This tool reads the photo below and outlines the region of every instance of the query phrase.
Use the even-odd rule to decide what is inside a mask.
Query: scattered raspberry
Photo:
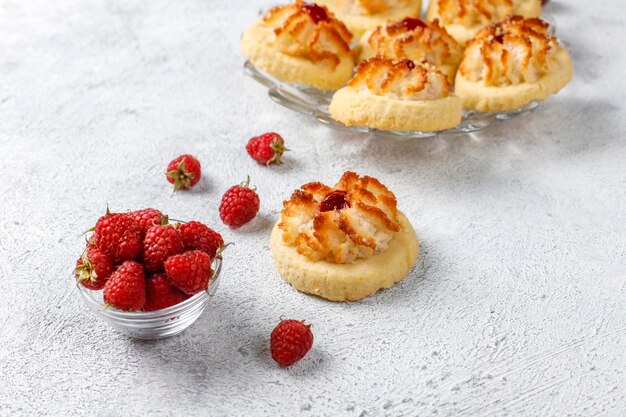
[[[221,235],[204,224],[197,221],[191,221],[180,225],[179,231],[185,250],[200,250],[208,254],[212,259],[215,258],[217,252],[225,245]]]
[[[110,213],[107,209],[107,213],[98,220],[95,227],[94,238],[97,247],[113,257],[115,262],[121,262],[129,260],[135,260],[142,250],[142,246],[141,232],[136,223],[129,214],[119,213]]]
[[[165,275],[161,274],[157,274],[146,280],[146,301],[142,309],[147,312],[158,310],[170,307],[182,302],[185,298],[185,294],[176,288],[170,285]]]
[[[246,149],[249,155],[256,161],[262,164],[268,165],[272,163],[281,164],[281,157],[284,152],[289,150],[285,146],[283,138],[279,134],[272,132],[251,138],[246,146]]]
[[[311,348],[313,343],[313,335],[310,329],[310,325],[305,324],[304,321],[292,320],[282,320],[271,333],[270,348],[272,357],[280,366],[284,367],[289,366],[303,358]]]
[[[260,204],[259,197],[255,190],[249,187],[250,179],[248,177],[246,182],[240,185],[236,185],[227,190],[223,196],[219,207],[220,217],[223,222],[230,227],[237,228],[253,219],[259,210]]]
[[[92,290],[99,290],[103,288],[106,282],[113,271],[114,267],[113,259],[107,254],[96,247],[87,247],[83,253],[83,255],[78,259],[75,270],[76,279],[85,287]]]
[[[121,310],[132,311],[136,311],[141,310],[145,303],[146,299],[146,288],[145,277],[143,267],[139,263],[132,261],[126,261],[120,265],[107,281],[104,287],[103,299],[105,303]]]
[[[135,221],[143,236],[145,235],[149,228],[155,225],[163,224],[167,224],[167,216],[164,216],[162,212],[156,209],[152,208],[147,208],[145,209],[139,210],[128,213]]]
[[[187,155],[182,155],[170,162],[167,168],[166,177],[169,183],[174,184],[174,192],[180,189],[187,189],[192,187],[200,181],[201,177],[201,164],[194,156],[186,154]]]
[[[183,243],[181,237],[176,229],[171,225],[155,225],[148,230],[144,239],[143,246],[143,260],[146,271],[150,273],[162,271],[165,262],[169,257],[183,252]]]
[[[207,254],[199,250],[194,250],[169,257],[165,263],[165,270],[168,278],[173,285],[182,291],[188,294],[194,294],[208,288],[209,281],[212,275],[211,264],[211,257]]]

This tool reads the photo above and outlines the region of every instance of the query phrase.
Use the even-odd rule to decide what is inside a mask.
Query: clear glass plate
[[[342,123],[335,120],[329,113],[328,108],[334,92],[330,91],[325,92],[305,85],[291,84],[283,82],[264,72],[255,67],[250,61],[245,61],[244,66],[244,73],[269,89],[268,93],[271,99],[281,105],[294,111],[311,116],[320,123],[337,130],[356,132],[369,133],[382,138],[403,139],[414,139],[432,137],[444,134],[454,135],[471,133],[483,130],[498,123],[529,113],[540,107],[540,102],[534,101],[523,107],[510,111],[485,113],[481,112],[464,110],[461,123],[454,128],[441,131],[400,131],[382,130],[356,126],[346,126]],[[556,30],[556,19],[550,11],[544,9],[541,18],[550,24],[550,33],[554,34]]]
[[[244,73],[268,88],[268,94],[272,100],[289,109],[312,117],[319,122],[333,129],[354,132],[370,133],[380,137],[402,139],[412,139],[432,137],[443,134],[462,134],[476,132],[487,128],[497,123],[523,115],[533,111],[539,107],[540,103],[536,101],[516,110],[500,112],[484,113],[473,111],[464,111],[461,123],[454,128],[441,131],[402,131],[382,130],[356,126],[346,126],[332,118],[328,109],[334,91],[325,92],[308,86],[285,83],[256,68],[249,60],[244,63]]]

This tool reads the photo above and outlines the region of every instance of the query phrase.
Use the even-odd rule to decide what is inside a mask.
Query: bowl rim
[[[91,290],[76,282],[76,284],[83,300],[92,310],[96,311],[102,315],[116,318],[132,320],[135,319],[154,319],[163,317],[173,313],[179,314],[184,313],[186,309],[205,299],[212,297],[215,293],[219,284],[220,280],[222,265],[222,261],[221,257],[217,257],[212,261],[214,273],[209,282],[207,289],[196,294],[178,304],[162,309],[148,312],[138,311],[124,311],[113,308],[105,308],[104,304],[97,301],[90,295],[103,290]]]

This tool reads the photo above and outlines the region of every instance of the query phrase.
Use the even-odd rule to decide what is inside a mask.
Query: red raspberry
[[[182,291],[188,294],[194,294],[208,288],[209,281],[212,275],[211,264],[211,257],[207,254],[199,250],[194,250],[169,257],[165,263],[165,269],[168,278],[173,285]]]
[[[237,228],[253,219],[259,210],[260,204],[259,197],[255,190],[249,187],[250,179],[248,177],[246,182],[239,185],[236,185],[227,190],[223,196],[219,207],[220,217],[223,222],[230,227]]]
[[[128,260],[135,260],[140,253],[142,248],[141,232],[136,223],[129,214],[121,213],[110,213],[107,209],[107,214],[98,220],[95,227],[94,238],[97,247],[113,257],[115,262],[122,262]]]
[[[312,347],[314,337],[310,329],[310,325],[305,324],[304,321],[292,320],[282,320],[271,333],[270,348],[272,357],[280,366],[284,367],[289,366],[303,358]]]
[[[104,287],[103,297],[106,304],[122,310],[131,311],[137,311],[142,309],[146,300],[146,288],[145,277],[143,267],[139,263],[132,261],[126,261],[119,266],[106,283]]]
[[[191,221],[180,225],[179,231],[185,250],[200,250],[208,254],[212,259],[215,258],[217,252],[225,245],[221,235],[204,224],[197,221]]]
[[[147,312],[158,310],[170,307],[182,302],[185,298],[185,294],[171,285],[163,274],[157,274],[146,280],[146,301],[142,309]]]
[[[169,257],[183,252],[183,243],[177,230],[171,225],[155,225],[148,230],[144,239],[143,246],[143,260],[146,271],[150,273],[162,271],[164,263]]]
[[[201,177],[201,164],[194,156],[186,154],[178,157],[170,162],[167,168],[166,177],[169,183],[174,184],[174,192],[180,189],[187,189],[192,187],[200,181]]]
[[[114,267],[113,259],[108,255],[96,247],[89,247],[84,250],[82,257],[78,259],[75,270],[76,280],[85,287],[92,290],[99,290],[103,288],[106,282],[113,271]]]
[[[285,147],[284,139],[279,134],[272,132],[251,138],[246,146],[246,149],[249,155],[256,161],[262,164],[268,165],[272,163],[281,164],[281,157],[284,152],[290,150]]]
[[[88,249],[95,247],[96,247],[95,238],[93,234],[89,236],[86,241],[86,244],[85,248]]]
[[[143,237],[146,233],[152,226],[162,224],[167,224],[167,216],[164,216],[162,212],[156,209],[152,208],[148,208],[139,210],[128,213],[135,221],[140,229]]]

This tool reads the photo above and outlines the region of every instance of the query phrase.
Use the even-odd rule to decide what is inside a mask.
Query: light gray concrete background
[[[241,32],[268,3],[257,1],[0,0],[0,415],[48,415],[383,416],[625,415],[626,335],[626,121],[624,117],[626,15],[622,1],[559,0],[550,6],[559,23],[559,35],[570,45],[576,72],[571,85],[536,112],[475,135],[404,143],[334,132],[271,102],[260,85],[243,76],[239,42]],[[114,211],[156,206],[176,217],[206,221],[237,244],[227,251],[222,286],[204,315],[181,336],[152,343],[128,339],[95,318],[82,304],[70,273],[84,242],[80,232],[92,225],[108,204]],[[423,244],[420,263],[402,284],[355,304],[337,304],[302,295],[281,281],[270,260],[267,239],[283,200],[300,184],[314,179],[333,183],[347,168],[378,177],[395,192]],[[308,356],[291,369],[278,369],[269,356],[267,339],[280,316],[305,319],[314,324],[315,344]],[[258,187],[262,208],[257,220],[238,231],[220,225],[217,209],[222,192],[249,174]],[[184,151],[199,156],[205,177],[197,189],[172,196],[162,174],[168,161]],[[250,161],[243,147],[249,137],[270,130],[282,132],[291,150],[283,166],[267,168]]]

